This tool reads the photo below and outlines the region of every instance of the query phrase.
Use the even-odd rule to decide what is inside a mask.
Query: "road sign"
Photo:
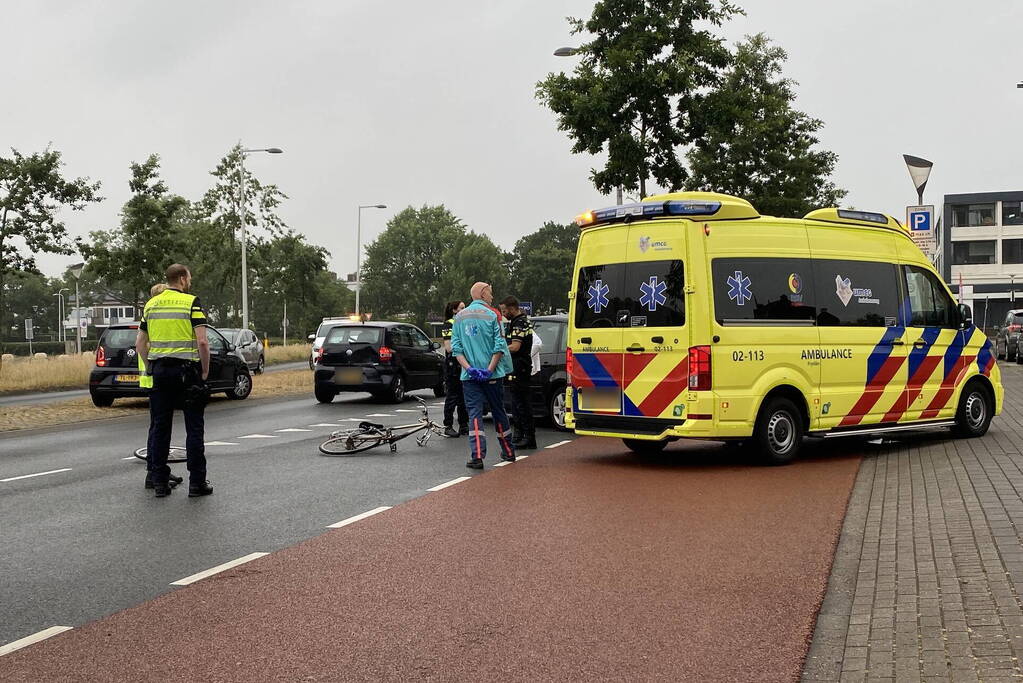
[[[520,310],[527,315],[533,315],[533,305],[531,301],[520,301],[519,306]]]
[[[914,242],[924,253],[929,255],[935,253],[937,246],[937,240],[935,232],[934,205],[924,206],[906,206],[906,225]]]
[[[25,339],[29,341],[33,340],[34,336],[33,319],[29,318],[24,319],[25,329]]]

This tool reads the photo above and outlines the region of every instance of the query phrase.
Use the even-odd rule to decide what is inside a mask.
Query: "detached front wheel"
[[[753,436],[760,449],[763,460],[770,465],[786,465],[796,458],[801,448],[804,429],[802,414],[790,399],[776,398],[771,400],[762,408],[758,417]]]

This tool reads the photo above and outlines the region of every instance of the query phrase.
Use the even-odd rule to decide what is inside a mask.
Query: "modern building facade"
[[[1023,190],[945,195],[939,242],[941,249],[941,266],[943,275],[955,293],[959,294],[961,301],[973,308],[976,324],[991,327],[998,326],[1011,308],[1023,308]]]

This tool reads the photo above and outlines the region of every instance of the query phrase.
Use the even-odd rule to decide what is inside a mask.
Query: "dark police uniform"
[[[457,409],[457,413],[460,434],[468,434],[468,416],[465,404],[462,385],[460,377],[461,367],[450,351],[445,351],[445,386],[444,418],[443,423],[445,427],[453,427],[454,416]],[[453,317],[444,322],[441,332],[442,338],[450,343],[454,322]]]
[[[204,486],[206,477],[206,461],[204,453],[204,419],[205,395],[197,344],[194,328],[209,324],[197,297],[171,287],[146,302],[140,326],[150,339],[149,358],[153,384],[149,401],[151,417],[150,436],[148,446],[150,477],[153,485],[167,485],[170,472],[167,462],[170,444],[174,409],[178,407],[183,409],[186,432],[187,465],[189,472],[190,486]]]
[[[520,341],[519,351],[512,353],[514,376],[510,383],[513,409],[513,425],[517,434],[517,441],[530,444],[535,442],[535,428],[530,395],[532,364],[531,354],[534,332],[533,324],[525,313],[521,313],[510,320],[507,336],[507,342]]]

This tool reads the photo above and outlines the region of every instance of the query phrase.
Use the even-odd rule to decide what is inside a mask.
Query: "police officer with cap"
[[[518,299],[514,296],[508,296],[500,304],[503,315],[509,319],[507,341],[511,355],[514,375],[510,382],[513,410],[513,439],[512,444],[515,449],[536,449],[535,428],[530,393],[532,366],[531,354],[534,334],[534,328],[526,313],[521,310]]]

